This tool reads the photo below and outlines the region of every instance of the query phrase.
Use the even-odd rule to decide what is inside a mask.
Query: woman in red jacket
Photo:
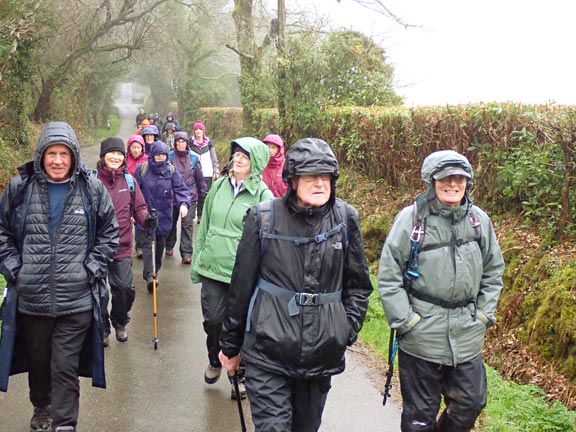
[[[270,148],[270,159],[268,164],[262,174],[263,180],[272,192],[275,198],[283,196],[287,189],[287,185],[282,178],[282,169],[285,161],[284,146],[283,142],[280,136],[275,134],[270,134],[262,140]]]

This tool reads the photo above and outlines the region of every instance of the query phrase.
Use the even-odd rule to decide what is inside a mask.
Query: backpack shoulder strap
[[[140,170],[141,178],[144,178],[145,174],[146,175],[148,168],[148,163],[147,161],[140,165]]]
[[[481,248],[482,247],[481,242],[481,226],[479,218],[477,216],[476,206],[472,205],[470,208],[469,213],[469,219],[472,225],[472,227],[474,231],[474,239],[478,244]]]
[[[337,211],[337,215],[339,216],[339,224],[342,224],[343,229],[342,230],[342,239],[344,253],[346,251],[346,247],[348,242],[348,224],[347,226],[348,219],[348,215],[347,206],[345,202],[337,198],[335,202],[335,206]]]
[[[273,216],[274,200],[267,200],[261,202],[257,204],[256,209],[258,225],[258,229],[260,240],[260,254],[262,258],[266,250],[268,244],[269,238],[268,234],[273,221]]]
[[[124,171],[124,176],[128,186],[131,193],[135,191],[134,180],[133,176],[128,172],[126,171]]]
[[[135,190],[134,179],[132,175],[127,171],[124,171],[124,177],[128,186],[130,193],[130,215],[133,216],[134,214],[134,210]]]
[[[415,200],[413,204],[413,226],[412,230],[411,239],[412,240],[416,239],[418,243],[418,247],[421,248],[424,242],[425,235],[426,231],[426,218],[425,216],[428,205],[428,197],[424,194],[420,194]]]

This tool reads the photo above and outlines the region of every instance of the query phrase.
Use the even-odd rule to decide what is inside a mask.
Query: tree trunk
[[[251,128],[254,108],[252,101],[252,93],[251,89],[253,82],[258,77],[254,73],[256,57],[256,45],[253,27],[253,17],[252,13],[253,7],[253,0],[235,0],[235,9],[233,13],[233,17],[236,29],[236,36],[240,58],[240,75],[238,79],[241,102],[243,109],[243,114],[244,128]]]
[[[38,99],[34,110],[33,117],[34,121],[39,123],[43,123],[47,117],[48,113],[50,109],[51,99],[54,91],[56,87],[56,84],[53,78],[49,77],[43,84],[41,93]]]

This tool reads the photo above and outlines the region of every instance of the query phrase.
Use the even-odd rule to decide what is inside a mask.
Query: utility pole
[[[286,128],[285,109],[285,84],[284,82],[286,74],[285,65],[285,37],[286,17],[285,0],[278,0],[278,70],[278,80],[277,84],[278,90],[278,121],[279,133],[285,141],[288,137]]]

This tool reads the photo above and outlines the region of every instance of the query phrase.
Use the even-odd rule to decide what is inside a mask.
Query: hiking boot
[[[125,342],[128,340],[128,336],[125,326],[118,326],[120,327],[116,328],[116,340],[119,342]]]
[[[183,264],[190,265],[191,263],[191,258],[183,258],[182,261]]]
[[[146,283],[148,292],[151,293],[153,292],[153,278],[148,278],[147,280],[146,278]]]
[[[247,396],[245,386],[246,385],[242,382],[238,382],[238,387],[240,395],[240,400],[245,399]],[[235,387],[233,383],[232,382],[231,393],[231,399],[233,400],[237,400],[237,396]]]
[[[74,426],[59,426],[54,429],[54,432],[75,432],[76,430]]]
[[[103,337],[102,343],[104,347],[108,347],[109,345],[109,334],[105,334]]]
[[[204,379],[207,384],[212,384],[216,383],[219,379],[221,374],[222,368],[220,367],[213,367],[213,366],[209,364],[205,371],[204,378]]]
[[[30,432],[41,432],[50,431],[52,427],[51,408],[51,404],[43,407],[34,407],[34,413],[30,423]]]
[[[138,259],[142,259],[143,255],[142,249],[138,248],[135,249],[136,253],[135,251],[136,256]]]
[[[165,253],[166,256],[173,256],[174,254],[173,250],[166,250]]]

